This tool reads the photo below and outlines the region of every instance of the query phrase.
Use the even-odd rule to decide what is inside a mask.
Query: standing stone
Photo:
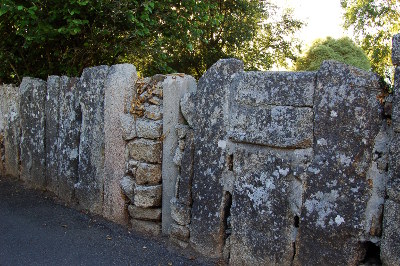
[[[105,84],[104,122],[105,140],[104,182],[104,199],[103,216],[112,221],[123,224],[128,224],[128,216],[125,207],[125,201],[120,186],[120,181],[124,174],[125,164],[124,160],[125,148],[125,142],[123,138],[124,133],[120,123],[120,117],[124,112],[125,107],[129,102],[130,96],[134,93],[133,88],[137,78],[136,70],[134,66],[129,64],[113,65],[109,70]]]
[[[82,118],[79,102],[78,78],[69,78],[63,75],[60,80],[60,88],[59,92],[61,96],[59,106],[60,107],[59,112],[58,147],[58,196],[65,201],[70,203],[75,202],[75,185],[78,181],[79,174],[78,170],[79,160],[79,152],[80,134]]]
[[[400,66],[400,33],[395,35],[394,34],[392,41],[392,64],[396,66]]]
[[[17,178],[19,177],[20,152],[21,129],[20,126],[20,97],[19,88],[13,85],[9,85],[5,87],[4,96],[7,103],[6,108],[4,134],[3,145],[4,143],[4,160],[5,174],[12,177]]]
[[[186,135],[185,143],[185,147],[182,158],[181,165],[181,170],[180,177],[178,181],[177,192],[177,197],[180,202],[190,207],[192,203],[192,183],[194,171],[193,169],[194,165],[194,150],[195,152],[193,130],[190,130]]]
[[[20,88],[21,101],[20,105],[21,139],[21,179],[29,185],[33,187],[40,188],[46,187],[45,169],[46,165],[45,136],[45,110],[46,88],[46,82],[40,79],[28,78],[23,78]]]
[[[298,150],[290,150],[274,149],[251,146],[239,145],[234,154],[233,169],[236,179],[232,199],[231,217],[232,229],[232,234],[230,238],[230,264],[235,265],[291,265],[295,250],[293,246],[296,231],[295,222],[299,214],[299,209],[296,200],[292,200],[291,195],[296,194],[296,190],[300,190],[297,196],[301,199],[301,179],[312,157],[312,149]]]
[[[361,241],[367,237],[364,230],[365,216],[372,185],[367,182],[367,175],[372,163],[374,142],[380,130],[381,108],[377,99],[379,92],[379,79],[377,75],[332,61],[325,61],[318,72],[314,106],[315,117],[314,122],[314,159],[308,170],[308,175],[304,195],[304,202],[300,222],[299,233],[296,243],[297,253],[294,261],[294,265],[357,265],[363,258],[365,248]]]
[[[220,60],[211,67],[202,77],[199,81],[197,90],[194,101],[196,106],[194,132],[195,137],[194,174],[193,178],[192,195],[193,200],[190,239],[191,243],[196,250],[208,256],[215,257],[221,256],[223,243],[221,243],[220,235],[222,226],[220,216],[221,203],[223,199],[223,194],[222,175],[226,167],[226,150],[218,144],[227,140],[227,136],[226,129],[228,125],[229,105],[228,97],[229,93],[229,85],[234,74],[243,70],[243,62],[233,59],[227,59],[225,60]]]
[[[175,189],[176,179],[179,173],[178,166],[174,164],[173,160],[178,143],[178,137],[175,128],[178,124],[183,124],[184,120],[180,112],[179,103],[183,95],[188,91],[193,92],[196,90],[196,82],[194,78],[190,76],[185,76],[181,77],[176,75],[171,76],[167,76],[165,80],[162,82],[163,94],[163,133],[165,137],[163,143],[163,161],[162,172],[163,196],[162,217],[163,215],[162,224],[162,232],[168,235],[172,221],[170,201],[175,196]]]
[[[50,76],[47,80],[47,92],[45,106],[45,114],[46,122],[45,131],[46,129],[45,136],[46,160],[46,171],[47,189],[57,194],[58,194],[58,166],[61,162],[60,163],[59,153],[60,149],[58,141],[59,139],[58,132],[60,124],[59,118],[60,104],[61,99],[60,76]]]
[[[104,177],[104,155],[105,151],[104,132],[104,84],[109,67],[107,66],[96,66],[98,67],[85,68],[79,82],[78,87],[80,94],[80,104],[82,112],[82,120],[79,155],[79,178],[75,186],[76,197],[81,207],[95,213],[102,214]]]
[[[395,68],[394,82],[393,95],[393,103],[392,120],[393,130],[398,133],[400,133],[400,66],[399,66]]]

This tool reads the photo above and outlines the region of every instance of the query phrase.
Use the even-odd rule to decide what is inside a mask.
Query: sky
[[[310,45],[315,39],[330,36],[335,38],[339,38],[346,35],[341,26],[342,24],[342,18],[343,12],[340,4],[340,0],[281,0],[276,2],[280,5],[288,7],[293,7],[294,11],[295,17],[305,21],[308,25],[297,35],[303,40],[305,45]]]

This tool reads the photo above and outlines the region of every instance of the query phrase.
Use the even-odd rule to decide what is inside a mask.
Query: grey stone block
[[[381,243],[381,252],[380,257],[383,265],[400,265],[400,241],[399,243],[400,235],[400,204],[390,200],[386,200],[384,211],[383,232]]]
[[[162,129],[163,125],[161,120],[157,121],[139,118],[137,118],[136,121],[136,129],[137,135],[139,138],[154,139],[158,139],[161,137],[162,133]]]
[[[120,121],[123,134],[123,136],[122,136],[124,140],[131,140],[137,137],[136,127],[135,118],[131,114],[127,114],[123,113],[121,114],[120,115]]]
[[[58,196],[66,202],[75,202],[75,185],[79,176],[78,170],[79,160],[79,151],[80,133],[82,118],[79,102],[78,78],[69,78],[63,75],[60,79],[60,87],[59,91],[60,95],[59,111],[58,144],[58,148],[57,152],[58,156]]]
[[[79,81],[78,86],[80,97],[80,103],[82,114],[82,123],[79,150],[79,177],[78,181],[75,185],[75,194],[80,206],[85,209],[97,214],[102,214],[103,199],[104,171],[104,154],[105,150],[104,133],[104,84],[109,68],[108,66],[99,66],[85,69]]]
[[[161,185],[158,185],[154,186],[136,186],[134,189],[134,205],[138,207],[148,208],[151,207],[159,207],[161,206],[162,196],[162,187]]]
[[[27,78],[23,78],[20,88],[21,103],[20,104],[21,140],[21,179],[25,181],[28,185],[39,188],[44,188],[46,184],[45,170],[46,166],[45,139],[45,110],[46,88],[46,82],[39,79]]]
[[[399,66],[395,68],[394,83],[393,94],[392,113],[392,117],[391,115],[392,120],[393,130],[396,132],[400,132],[400,66]]]
[[[178,182],[177,187],[177,197],[179,201],[190,207],[192,203],[192,183],[194,171],[193,166],[194,168],[194,154],[195,150],[194,145],[194,137],[192,129],[186,134],[185,147],[182,158],[181,163],[181,170],[180,179],[176,182]]]
[[[172,224],[171,226],[170,235],[180,240],[188,242],[189,238],[190,233],[188,228],[186,227],[188,226],[184,226],[176,224]]]
[[[253,146],[239,146],[235,151],[233,159],[233,170],[236,177],[232,200],[232,206],[228,206],[231,215],[232,233],[230,237],[230,264],[235,265],[290,265],[294,255],[293,245],[296,235],[295,219],[299,218],[302,193],[302,183],[298,180],[304,175],[308,165],[312,159],[312,149],[296,150],[267,149]]]
[[[195,92],[188,92],[184,94],[180,101],[180,106],[181,112],[183,116],[187,122],[189,126],[193,128],[195,123],[194,119],[195,115],[195,103],[194,105],[195,99]]]
[[[159,141],[143,139],[136,139],[134,140],[129,142],[128,145],[129,152],[130,158],[135,159],[133,160],[143,161],[151,163],[161,163],[162,157],[162,143]]]
[[[151,235],[156,236],[161,234],[161,223],[154,222],[148,221],[139,220],[135,219],[132,219],[131,222],[132,229],[139,232]]]
[[[140,220],[157,221],[161,221],[161,208],[143,208],[137,207],[133,205],[129,205],[128,208],[129,213],[132,218]]]
[[[272,105],[276,106],[311,107],[313,106],[313,97],[316,78],[316,72],[250,72],[242,72],[235,76],[231,86],[234,92],[233,97],[235,102],[250,106],[265,106]]]
[[[133,204],[134,201],[134,189],[136,185],[132,177],[130,176],[125,176],[121,179],[120,184],[121,188],[124,193]]]
[[[162,225],[164,234],[168,234],[172,222],[171,213],[170,201],[175,195],[175,189],[176,179],[179,173],[178,166],[174,164],[174,158],[175,152],[178,146],[178,136],[176,130],[177,126],[184,124],[184,120],[180,110],[179,104],[180,100],[185,93],[189,91],[196,91],[196,82],[193,77],[186,75],[168,75],[163,81],[161,85],[163,89],[163,97],[164,101],[163,110],[163,134],[164,138],[163,143],[163,164],[162,168],[163,186],[163,218]]]
[[[163,114],[162,107],[157,105],[151,105],[145,104],[145,106],[144,117],[148,119],[155,120],[160,120],[163,118]]]
[[[171,201],[171,216],[174,221],[179,225],[188,225],[191,221],[191,211],[190,207],[179,202],[177,199],[173,198]]]
[[[392,64],[398,66],[400,66],[400,34],[397,34],[393,36],[392,41]]]
[[[221,244],[220,239],[214,236],[220,235],[221,221],[219,216],[223,194],[222,174],[226,169],[226,150],[220,147],[218,143],[226,143],[227,139],[226,129],[228,125],[229,109],[229,104],[227,100],[229,92],[229,86],[234,75],[243,70],[243,62],[233,59],[220,60],[211,67],[199,80],[195,100],[195,108],[196,106],[194,121],[195,150],[194,157],[195,165],[192,186],[192,194],[193,200],[192,211],[190,243],[196,250],[208,256],[213,257],[220,256],[219,247]]]
[[[3,175],[12,176],[10,177],[19,178],[20,142],[21,138],[20,133],[20,97],[19,88],[13,85],[0,85],[0,133],[2,130],[3,138],[3,165],[4,169]]]
[[[60,81],[60,76],[50,76],[47,80],[47,92],[45,104],[45,127],[46,133],[45,131],[46,140],[45,138],[46,158],[46,169],[47,189],[57,194],[58,194],[58,167],[61,162],[59,162],[59,147],[58,140],[59,142],[59,137],[58,133],[60,124],[59,118],[61,94]]]
[[[124,158],[126,142],[123,139],[124,133],[119,120],[120,116],[126,112],[125,107],[129,102],[131,96],[134,92],[134,85],[137,79],[137,75],[135,67],[130,64],[112,65],[109,70],[105,82],[104,115],[105,149],[104,156],[104,193],[103,216],[112,221],[122,224],[128,224],[128,217],[125,205],[125,200],[121,192],[119,184],[120,179],[124,174],[125,163],[123,159]]]
[[[280,106],[256,107],[241,105],[233,105],[231,112],[231,129],[230,136],[234,142],[240,142],[251,143],[273,147],[300,148],[304,148],[311,147],[313,139],[313,111],[311,107],[300,108],[289,106]]]
[[[308,174],[298,238],[296,245],[297,250],[295,260],[296,265],[330,264],[333,260],[337,264],[345,265],[358,263],[365,251],[360,239],[369,232],[364,232],[364,224],[372,189],[369,184],[368,172],[374,167],[373,158],[374,144],[379,137],[382,109],[377,99],[379,92],[379,78],[373,73],[364,71],[332,61],[325,61],[318,72],[317,87],[315,94],[314,107],[315,118],[314,123],[314,159],[308,170]]]
[[[161,183],[162,177],[161,169],[161,165],[157,164],[156,164],[139,163],[137,168],[135,178],[136,176],[136,183],[139,185],[156,185]]]

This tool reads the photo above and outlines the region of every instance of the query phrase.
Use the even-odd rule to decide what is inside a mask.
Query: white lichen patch
[[[322,227],[320,228],[325,228],[326,218],[335,211],[336,205],[336,200],[339,196],[338,190],[333,190],[329,193],[318,192],[312,195],[310,199],[306,200],[304,205],[305,205],[307,212],[308,217],[315,212],[318,218],[316,224],[316,225]]]
[[[335,219],[335,223],[338,225],[340,225],[345,222],[343,217],[342,217],[339,215],[337,215]]]

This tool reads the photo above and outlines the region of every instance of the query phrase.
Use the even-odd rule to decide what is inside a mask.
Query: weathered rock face
[[[163,159],[162,163],[163,203],[162,207],[163,211],[162,230],[164,234],[168,234],[172,223],[170,202],[174,195],[176,180],[179,173],[179,166],[174,163],[175,152],[178,146],[178,137],[176,127],[185,123],[184,118],[181,113],[179,104],[180,100],[186,92],[194,92],[196,89],[196,82],[193,77],[186,75],[168,75],[162,83],[164,104],[163,105],[163,118],[162,122],[163,126]]]
[[[80,206],[95,213],[102,213],[103,197],[104,167],[104,153],[105,149],[104,136],[104,83],[109,67],[105,66],[97,66],[99,67],[88,68],[84,70],[79,82],[78,87],[80,94],[80,104],[82,112],[82,121],[79,150],[79,179],[75,186],[75,194]]]
[[[397,34],[393,36],[392,43],[392,61],[393,65],[400,66],[400,34]]]
[[[368,180],[367,173],[372,166],[374,144],[379,132],[381,121],[381,108],[377,99],[380,87],[378,77],[374,74],[350,67],[331,61],[325,61],[318,73],[314,104],[315,117],[314,122],[314,158],[309,168],[300,223],[298,239],[296,243],[297,251],[295,261],[295,265],[314,265],[318,264],[329,265],[355,265],[363,259],[365,250],[361,242],[365,237],[365,216],[374,181],[381,182],[373,179]]]
[[[221,204],[223,197],[221,181],[222,175],[226,166],[226,151],[217,145],[219,141],[225,141],[227,137],[226,127],[228,126],[228,101],[229,85],[232,80],[232,75],[243,70],[243,62],[232,59],[227,60],[221,60],[214,64],[203,76],[199,81],[196,95],[194,100],[196,109],[194,121],[196,121],[194,128],[195,141],[194,168],[192,195],[193,200],[190,243],[199,251],[210,256],[218,256],[221,252],[222,244],[220,238],[221,231],[220,224],[220,214]]]
[[[125,163],[123,159],[125,156],[125,142],[123,138],[123,131],[120,122],[120,115],[127,113],[126,107],[130,102],[133,88],[137,78],[136,70],[134,66],[129,64],[115,65],[109,69],[105,84],[104,115],[105,146],[104,161],[104,199],[103,216],[118,223],[124,224],[128,224],[128,216],[125,205],[125,200],[120,187],[120,180],[124,173]]]
[[[232,233],[230,237],[230,264],[235,265],[290,265],[295,252],[293,245],[297,229],[295,224],[298,218],[301,203],[302,183],[305,170],[312,157],[312,149],[298,150],[294,151],[290,150],[273,149],[254,146],[240,145],[235,150],[233,162],[233,169],[236,179],[233,192],[230,214],[231,225],[227,224],[227,228],[231,227]]]
[[[15,178],[19,177],[20,140],[20,96],[18,87],[11,85],[0,85],[0,133],[2,140],[0,140],[0,151],[1,155],[0,166],[3,170],[0,174],[10,176]]]
[[[46,88],[46,82],[40,79],[24,78],[19,88],[21,100],[20,105],[21,140],[20,149],[21,147],[21,170],[20,175],[21,179],[27,182],[30,186],[40,188],[46,187],[45,169],[46,165],[45,162],[46,158],[45,145],[45,110]]]

